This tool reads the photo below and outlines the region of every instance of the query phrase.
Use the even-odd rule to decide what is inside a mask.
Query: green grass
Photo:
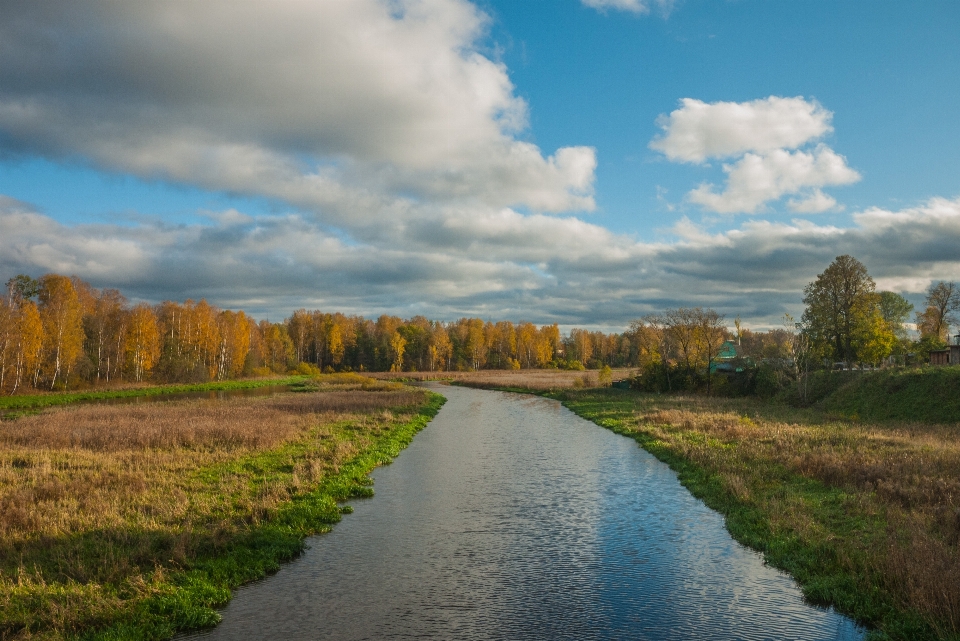
[[[35,410],[43,408],[80,402],[87,402],[112,399],[141,397],[196,392],[252,389],[269,386],[292,385],[301,384],[309,377],[301,376],[293,376],[271,379],[259,379],[237,380],[190,384],[175,384],[126,389],[87,390],[72,392],[54,392],[30,395],[17,395],[0,397],[0,412],[19,410]]]
[[[951,424],[960,423],[960,367],[924,367],[915,369],[889,370],[857,374],[821,402],[825,410],[850,418],[868,421],[894,421]]]

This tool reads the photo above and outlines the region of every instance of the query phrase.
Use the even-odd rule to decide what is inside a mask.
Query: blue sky
[[[545,150],[572,143],[598,147],[597,196],[599,214],[612,229],[645,234],[666,214],[657,198],[657,185],[667,189],[666,198],[675,203],[698,181],[719,179],[718,167],[696,168],[668,163],[646,146],[659,131],[656,118],[675,109],[680,98],[742,102],[772,95],[815,99],[834,114],[830,144],[864,175],[864,180],[833,192],[849,209],[902,206],[936,196],[960,195],[957,177],[960,153],[960,4],[947,2],[680,2],[665,17],[654,8],[650,15],[610,11],[602,13],[576,2],[526,1],[485,3],[494,20],[492,39],[499,44],[518,93],[531,103],[531,134]]]
[[[200,298],[278,320],[300,307],[365,314],[421,314],[448,320],[465,315],[619,329],[642,314],[680,305],[707,305],[756,327],[773,327],[785,313],[802,313],[802,288],[842,252],[861,258],[881,288],[901,292],[918,305],[932,280],[960,280],[960,7],[958,3],[578,0],[330,0],[281,4],[210,2],[201,7],[161,2],[142,7],[87,1],[11,8],[0,32],[0,274],[3,281],[17,273],[73,272],[100,287],[119,287],[133,299]]]

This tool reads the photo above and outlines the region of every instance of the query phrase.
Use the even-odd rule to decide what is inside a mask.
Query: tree
[[[301,309],[294,312],[292,316],[287,320],[288,333],[292,341],[295,352],[295,357],[298,363],[308,360],[307,352],[313,324],[312,318],[305,309]]]
[[[130,313],[125,342],[125,353],[134,373],[134,377],[137,382],[142,381],[145,375],[149,373],[159,358],[160,354],[160,337],[157,324],[156,316],[151,308],[144,303],[140,303]]]
[[[49,274],[42,277],[39,282],[39,311],[45,336],[47,340],[45,365],[52,390],[61,375],[66,382],[70,371],[82,352],[84,335],[82,323],[82,310],[78,295],[70,279],[56,274]]]
[[[915,307],[902,296],[893,292],[887,291],[883,291],[879,293],[879,307],[881,316],[890,329],[898,338],[903,339],[907,338],[907,331],[904,324]]]
[[[658,359],[662,366],[666,377],[667,387],[668,391],[672,391],[672,384],[670,374],[670,360],[673,356],[674,344],[671,332],[669,330],[669,322],[665,314],[649,314],[644,319],[650,331],[651,341],[655,346],[655,352]]]
[[[517,351],[519,359],[524,367],[528,368],[533,366],[536,361],[537,351],[537,329],[532,323],[524,322],[519,324],[516,331]]]
[[[40,290],[40,282],[24,274],[20,274],[7,281],[8,297],[8,304],[13,305],[15,302],[29,300],[37,296]]]
[[[672,310],[664,311],[663,317],[665,324],[665,329],[673,344],[677,349],[686,369],[691,370],[694,366],[693,360],[696,347],[695,325],[692,310],[683,307]]]
[[[712,375],[711,371],[713,359],[726,339],[726,329],[723,325],[724,316],[711,309],[703,310],[699,308],[695,308],[693,317],[695,324],[697,341],[700,353],[705,355],[707,363],[707,394],[711,394],[711,385]],[[739,328],[739,318],[737,322]]]
[[[398,331],[394,331],[393,335],[391,336],[390,343],[393,358],[390,370],[392,372],[398,372],[402,371],[403,363],[403,357],[407,342]]]
[[[449,369],[450,361],[453,350],[453,346],[446,330],[441,323],[438,322],[432,327],[429,345],[430,369],[433,371],[438,368],[443,369]]]
[[[805,296],[803,300],[807,307],[801,320],[814,347],[825,357],[835,361],[842,361],[849,365],[860,360],[857,348],[868,343],[870,333],[875,330],[874,315],[878,313],[878,297],[875,292],[875,284],[862,263],[847,254],[836,258],[818,278],[804,289]]]
[[[960,308],[960,289],[952,282],[939,281],[930,285],[925,302],[926,308],[923,312],[917,312],[916,321],[922,338],[928,337],[934,337],[945,343],[948,339],[950,326],[958,324],[955,314]]]
[[[467,337],[466,352],[470,360],[472,370],[478,370],[486,363],[487,357],[487,350],[486,335],[484,329],[484,322],[480,319],[469,319],[467,322]]]

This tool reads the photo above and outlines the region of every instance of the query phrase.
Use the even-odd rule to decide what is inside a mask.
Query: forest
[[[532,323],[463,318],[450,322],[383,315],[375,320],[333,312],[298,310],[282,322],[257,321],[245,312],[219,309],[204,300],[131,304],[118,289],[95,289],[79,278],[48,273],[37,280],[22,274],[8,281],[6,294],[0,301],[0,394],[14,394],[30,389],[74,389],[126,382],[198,382],[294,372],[305,374],[336,371],[474,371],[484,369],[556,368],[560,369],[637,368],[642,388],[652,391],[711,388],[711,372],[726,340],[735,345],[737,370],[750,370],[749,384],[783,385],[786,379],[798,380],[806,370],[842,365],[925,363],[930,351],[946,346],[960,303],[960,289],[954,283],[936,282],[928,289],[925,308],[914,316],[919,337],[910,339],[906,324],[914,306],[894,292],[878,292],[864,265],[851,256],[840,256],[804,290],[806,310],[799,321],[785,314],[781,327],[759,332],[742,327],[738,316],[728,328],[726,318],[712,309],[679,307],[636,319],[624,333],[606,333],[575,328],[563,335],[557,324],[536,326]]]
[[[297,371],[422,371],[537,368],[555,367],[578,369],[603,365],[629,365],[638,361],[637,346],[629,334],[620,335],[574,329],[564,337],[557,326],[466,318],[445,323],[418,316],[407,320],[385,314],[374,320],[338,313],[298,310],[282,323],[254,319],[243,311],[221,310],[203,300],[131,305],[118,289],[95,289],[79,278],[49,273],[36,280],[22,274],[10,280],[0,307],[0,392],[11,395],[27,389],[73,389],[122,382],[196,382]]]

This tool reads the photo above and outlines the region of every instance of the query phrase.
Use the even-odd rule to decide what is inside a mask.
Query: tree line
[[[802,372],[843,363],[845,367],[886,362],[926,361],[930,351],[944,347],[960,312],[960,290],[954,282],[938,281],[928,289],[924,308],[913,315],[920,338],[911,339],[906,326],[914,306],[897,293],[877,290],[864,265],[851,256],[840,256],[804,290],[805,311],[799,322],[786,315],[782,327],[760,332],[743,328],[738,318],[727,328],[724,316],[711,309],[680,307],[634,320],[626,332],[609,334],[575,328],[564,337],[557,326],[466,318],[451,322],[383,315],[376,319],[301,309],[282,322],[256,321],[243,311],[220,310],[203,300],[132,305],[117,289],[96,289],[78,278],[49,273],[36,280],[22,274],[10,280],[0,306],[0,393],[11,394],[28,389],[64,389],[126,381],[204,381],[298,371],[425,371],[542,368],[582,369],[607,366],[638,368],[645,386],[658,391],[704,387],[711,390],[716,359],[727,340],[735,344],[736,360],[745,367],[774,363],[777,376],[800,377]]]
[[[48,273],[37,280],[23,274],[8,280],[6,294],[0,301],[0,393],[12,394],[31,389],[72,389],[126,381],[192,382],[300,371],[420,371],[537,368],[553,367],[579,369],[604,365],[627,366],[636,361],[636,351],[628,336],[575,329],[564,337],[556,324],[538,326],[528,322],[492,322],[470,317],[446,323],[419,316],[407,320],[385,314],[376,319],[299,309],[283,322],[257,321],[243,311],[222,310],[203,301],[165,301],[157,305],[131,304],[117,289],[95,289],[79,278]]]

